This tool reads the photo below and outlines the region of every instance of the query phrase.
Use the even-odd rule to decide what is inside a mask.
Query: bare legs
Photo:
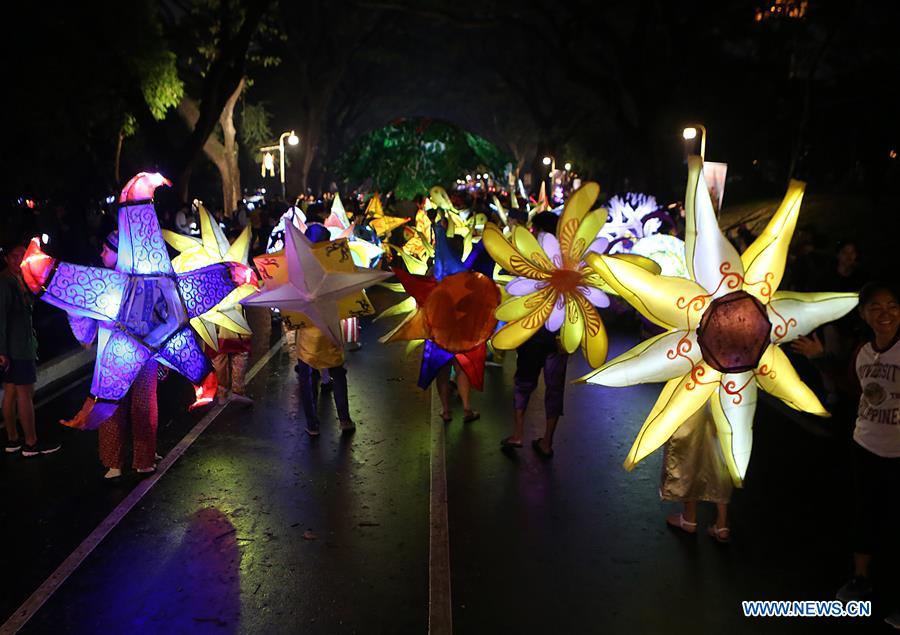
[[[446,422],[450,422],[452,415],[450,401],[450,380],[451,362],[440,369],[436,377],[437,388],[442,407],[441,418]],[[452,366],[456,371],[456,380],[458,393],[462,402],[465,413],[467,415],[473,412],[471,408],[471,382],[462,367],[453,359]]]
[[[24,434],[24,440],[27,445],[33,445],[37,443],[34,408],[33,403],[34,385],[17,385],[6,383],[4,387],[4,395],[2,409],[8,440],[14,441],[19,438],[16,422],[17,414]]]

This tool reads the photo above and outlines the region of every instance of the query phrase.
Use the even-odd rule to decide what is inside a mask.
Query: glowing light
[[[662,221],[653,214],[660,208],[654,196],[630,192],[622,196],[615,196],[608,202],[608,214],[607,221],[597,235],[598,239],[605,238],[608,243],[608,248],[604,250],[609,253],[627,253],[631,251],[636,241],[648,236],[658,233],[662,225]]]
[[[689,276],[685,259],[685,246],[683,241],[677,237],[666,234],[653,234],[637,241],[631,249],[631,253],[643,256],[656,262],[661,268],[661,275],[666,276],[688,278]]]
[[[686,140],[691,140],[696,138],[697,134],[697,129],[692,127],[688,127],[683,130],[683,138]]]
[[[592,254],[587,257],[588,264],[617,292],[647,318],[667,331],[642,343],[581,379],[605,386],[623,386],[651,382],[667,382],[657,402],[646,419],[624,463],[629,470],[666,441],[686,419],[709,402],[725,462],[735,485],[742,485],[752,449],[752,427],[759,387],[782,400],[790,407],[821,416],[829,416],[814,394],[802,381],[779,346],[847,313],[858,303],[856,293],[797,293],[776,291],[783,277],[789,243],[797,221],[805,184],[793,180],[782,203],[759,238],[740,256],[720,231],[704,176],[702,159],[690,156],[686,201],[686,258],[690,279],[666,277],[649,273],[629,262]]]
[[[892,159],[896,159],[897,157],[897,151],[893,149],[889,151],[889,158]]]
[[[173,270],[161,233],[153,204],[141,202],[152,198],[156,186],[167,181],[160,175],[142,174],[132,178],[122,191],[118,216],[119,254],[115,270],[60,262],[42,253],[38,239],[33,239],[22,265],[23,275],[31,290],[44,289],[41,299],[66,311],[78,339],[84,343],[97,332],[98,344],[91,394],[84,407],[67,425],[79,428],[95,428],[115,412],[118,400],[125,396],[146,361],[153,358],[171,367],[196,383],[212,369],[200,345],[188,326],[189,311],[184,307],[187,302],[193,311],[217,303],[234,288],[232,268],[224,265],[212,265],[183,280]]]
[[[240,302],[245,305],[276,307],[284,311],[292,311],[302,314],[307,325],[315,325],[337,345],[341,342],[340,318],[350,316],[341,314],[340,300],[389,277],[390,273],[358,268],[353,265],[352,256],[346,241],[326,242],[316,248],[293,224],[288,224],[285,239],[285,253],[257,257],[254,261],[262,278],[267,281],[265,289],[259,294],[244,299]],[[367,301],[365,309],[369,311],[370,307]]]
[[[551,166],[552,161],[551,157],[547,156],[544,156],[542,160],[543,165],[547,166]]]
[[[50,239],[48,234],[44,233],[41,236],[41,242],[44,244],[49,244]]]
[[[560,330],[560,343],[567,352],[572,353],[580,346],[587,361],[593,366],[601,365],[606,357],[608,345],[605,328],[596,308],[609,306],[609,297],[600,287],[602,280],[597,276],[591,276],[584,262],[586,255],[596,247],[592,241],[606,220],[603,211],[590,211],[599,193],[599,184],[587,183],[575,192],[566,204],[558,225],[558,237],[542,232],[537,238],[521,226],[513,226],[508,241],[496,225],[489,223],[485,226],[482,241],[491,257],[502,267],[517,277],[507,284],[506,291],[511,297],[498,308],[495,314],[498,320],[508,323],[491,338],[494,349],[511,350],[519,347],[544,325],[551,331]]]
[[[288,139],[288,144],[292,146],[295,146],[299,144],[299,137],[295,134],[296,133],[292,130],[290,135],[288,136],[287,141]]]
[[[566,162],[564,166],[565,170],[567,171],[571,171],[572,167],[572,166],[571,162]]]

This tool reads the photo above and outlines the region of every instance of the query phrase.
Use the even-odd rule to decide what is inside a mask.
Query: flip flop
[[[506,437],[500,441],[501,448],[519,448],[523,447],[522,442],[511,441],[512,437]]]
[[[478,420],[480,417],[480,412],[473,410],[466,412],[464,416],[463,423],[469,423]]]
[[[452,420],[452,414],[448,413],[442,413],[441,412],[440,417],[444,423],[450,423]]]
[[[544,451],[540,444],[542,438],[538,438],[533,440],[531,445],[534,450],[541,458],[548,459],[552,457],[554,453],[552,448],[548,451]]]
[[[720,543],[726,543],[730,542],[730,527],[719,527],[714,524],[707,527],[707,534],[712,537]]]

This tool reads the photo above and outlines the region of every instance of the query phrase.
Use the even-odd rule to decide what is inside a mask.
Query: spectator
[[[2,410],[7,436],[5,453],[21,452],[22,456],[29,457],[56,452],[60,448],[59,444],[39,442],[36,431],[33,397],[36,380],[36,359],[37,343],[32,324],[33,296],[26,291],[20,266],[26,250],[23,244],[10,243],[3,251],[6,268],[0,275],[0,374],[3,384],[3,395]],[[24,438],[24,446],[16,423],[18,417]]]
[[[860,292],[859,312],[872,333],[872,339],[858,350],[854,363],[861,394],[852,447],[854,483],[856,501],[853,527],[854,575],[836,594],[840,601],[864,600],[874,590],[870,581],[870,566],[875,553],[885,557],[896,545],[896,538],[900,529],[900,512],[896,503],[900,485],[900,399],[900,311],[900,295],[894,286],[877,282],[866,284]],[[900,606],[886,620],[893,626],[900,627]],[[893,577],[896,584],[897,570],[885,566],[884,575]]]

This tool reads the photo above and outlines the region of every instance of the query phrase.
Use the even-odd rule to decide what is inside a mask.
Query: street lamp
[[[706,129],[702,124],[690,124],[683,129],[682,137],[685,141],[689,141],[695,139],[699,129],[700,135],[700,155],[701,159],[705,159]]]
[[[282,133],[279,138],[277,145],[265,146],[258,149],[262,152],[272,151],[278,148],[280,156],[280,176],[282,195],[282,199],[286,198],[285,167],[285,151],[284,142],[287,137],[288,145],[295,146],[299,144],[299,138],[292,129],[291,131]]]

